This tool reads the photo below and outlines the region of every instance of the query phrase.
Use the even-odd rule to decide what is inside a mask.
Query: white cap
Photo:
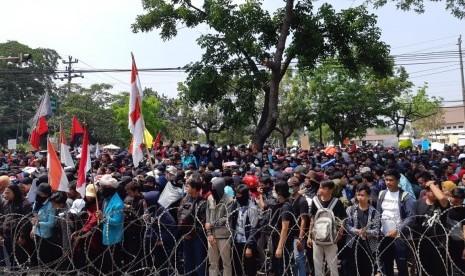
[[[465,153],[461,153],[458,157],[459,162],[460,160],[461,159],[465,159]]]
[[[371,172],[371,171],[370,167],[363,167],[360,171],[360,173]]]
[[[117,180],[110,175],[109,174],[105,174],[100,178],[99,182],[101,186],[110,186],[114,188],[116,188],[118,187],[118,183]]]

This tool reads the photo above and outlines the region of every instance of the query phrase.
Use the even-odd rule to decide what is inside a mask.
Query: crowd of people
[[[206,145],[182,140],[176,145],[174,141],[160,142],[140,164],[132,164],[131,155],[124,151],[92,154],[92,168],[87,175],[85,193],[80,193],[76,182],[79,164],[78,152],[74,155],[76,166],[64,168],[70,184],[68,192],[54,191],[48,183],[47,158],[38,152],[0,151],[0,245],[0,266],[11,275],[35,271],[48,275],[255,275],[394,275],[396,270],[398,275],[465,275],[465,148],[446,146],[443,151],[412,149],[402,150],[377,146],[334,148],[329,153],[322,146],[306,150],[295,148],[274,148],[266,144],[260,151],[255,147],[228,145],[217,147],[213,141]]]

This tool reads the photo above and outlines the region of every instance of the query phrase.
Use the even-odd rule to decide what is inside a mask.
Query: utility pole
[[[462,93],[462,97],[464,113],[464,126],[465,124],[465,86],[464,73],[462,55],[462,50],[461,45],[462,43],[461,34],[458,39],[459,57],[460,65],[461,79]]]
[[[55,79],[59,79],[63,81],[63,80],[67,79],[68,81],[68,92],[70,92],[70,85],[73,78],[79,77],[84,78],[81,71],[80,74],[78,74],[74,73],[74,68],[73,70],[72,65],[77,63],[79,62],[77,58],[73,60],[72,56],[68,56],[68,61],[64,60],[62,60],[63,63],[67,65],[65,70],[68,72],[63,75],[64,76],[56,76]]]

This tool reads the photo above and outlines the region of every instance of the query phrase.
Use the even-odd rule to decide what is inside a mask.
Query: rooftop
[[[448,107],[445,107],[444,110],[445,111],[444,116],[444,121],[446,125],[451,124],[463,124],[464,122],[464,107],[462,106],[452,106]]]

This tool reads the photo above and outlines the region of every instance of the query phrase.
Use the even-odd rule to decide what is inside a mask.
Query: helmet
[[[243,181],[247,186],[249,190],[258,188],[258,184],[259,180],[257,176],[253,174],[246,174],[248,175],[244,176]]]

